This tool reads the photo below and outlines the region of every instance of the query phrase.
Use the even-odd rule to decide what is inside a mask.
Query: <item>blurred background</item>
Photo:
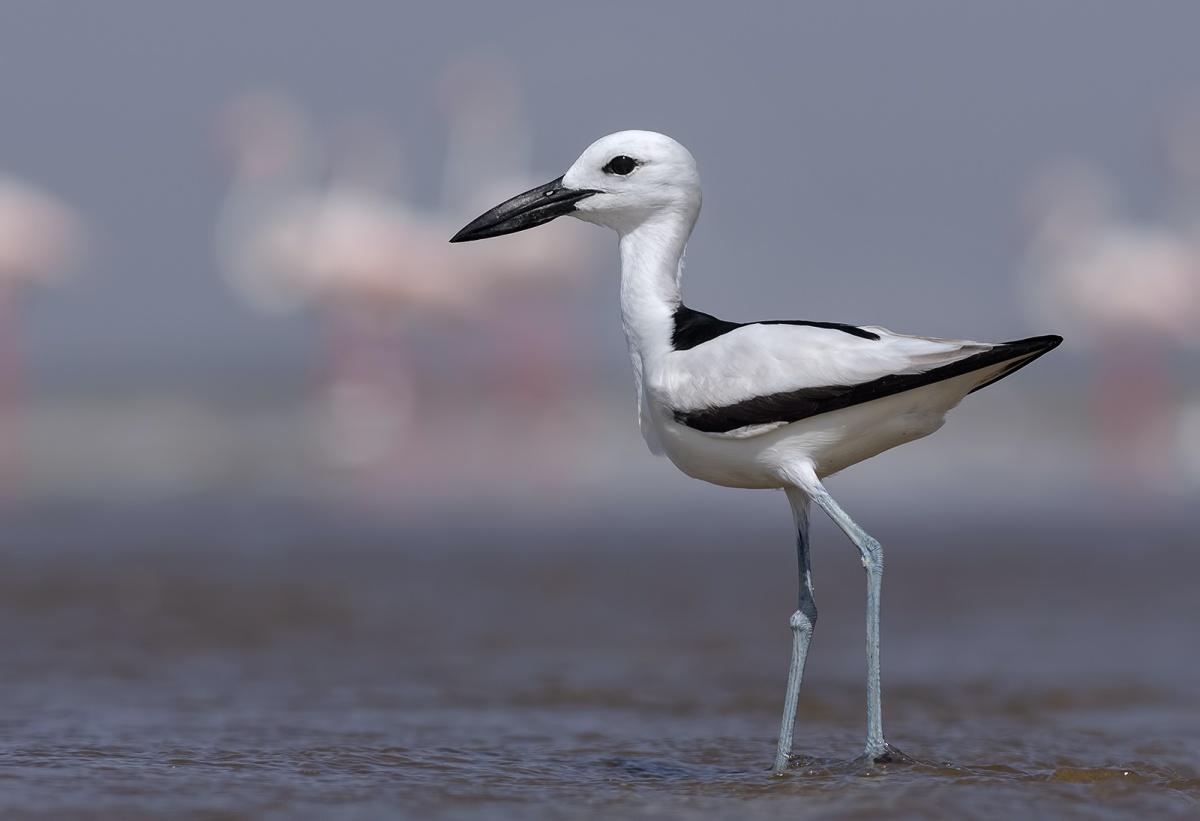
[[[1070,337],[1062,352],[958,414],[940,437],[857,470],[844,480],[887,503],[930,504],[964,484],[945,480],[950,470],[1002,489],[1011,504],[1053,504],[1106,493],[1140,502],[1195,493],[1200,481],[1196,232],[1200,216],[1200,78],[1185,39],[1189,15],[1026,5],[968,12],[918,3],[891,10],[775,6],[729,27],[722,13],[671,6],[607,14],[534,3],[520,11],[463,7],[415,14],[387,3],[206,5],[204,9],[122,1],[87,10],[56,4],[7,3],[3,12],[2,264],[5,282],[7,491],[12,499],[142,499],[216,493],[310,496],[413,512],[472,506],[596,506],[605,493],[654,507],[713,494],[646,457],[631,421],[631,388],[616,311],[613,239],[568,221],[481,249],[444,247],[449,232],[502,197],[560,173],[594,137],[630,126],[668,131],[690,146],[703,167],[707,206],[690,251],[689,302],[735,320],[790,315],[886,325],[901,331],[996,340],[1056,330]]]
[[[714,699],[747,724],[712,731],[685,708],[662,733],[741,739],[749,768],[767,756],[783,675],[792,589],[789,517],[779,494],[734,492],[687,480],[642,445],[617,306],[614,237],[570,220],[491,243],[450,247],[445,239],[484,208],[560,174],[595,137],[628,127],[666,131],[689,147],[700,162],[706,201],[685,271],[688,304],[733,320],[798,317],[884,325],[900,332],[993,340],[1062,332],[1067,343],[1033,367],[965,402],[936,436],[858,466],[830,484],[845,506],[889,546],[895,679],[915,690],[928,681],[1052,681],[1047,711],[1061,708],[1065,673],[1142,694],[1102,702],[1159,705],[1179,728],[1177,687],[1195,695],[1196,661],[1177,650],[1198,614],[1189,592],[1200,465],[1200,8],[1188,3],[758,3],[741,9],[677,2],[442,4],[110,0],[104,3],[0,3],[0,471],[9,705],[2,707],[12,766],[33,768],[51,749],[71,774],[97,765],[96,796],[119,770],[136,781],[149,763],[221,761],[218,751],[275,750],[293,773],[330,738],[285,743],[269,733],[304,716],[379,709],[354,732],[427,732],[421,743],[477,745],[462,727],[536,708],[547,738],[563,739],[563,714],[599,716],[578,735],[581,750],[631,715],[622,744],[678,698],[708,716]],[[833,717],[817,748],[857,734],[858,701],[838,713],[841,687],[859,688],[861,587],[849,548],[822,525],[816,561],[832,563],[807,687]],[[74,807],[55,784],[27,778],[10,808]],[[298,687],[321,703],[288,714],[245,682]],[[962,688],[932,698],[1003,717],[1011,702]],[[507,670],[507,682],[480,691],[472,652]],[[647,703],[604,702],[638,684],[662,690]],[[181,799],[165,786],[148,805],[110,796],[114,813]],[[506,613],[521,630],[470,618],[476,604]],[[339,657],[348,697],[313,670]],[[754,670],[744,678],[694,683],[714,668]],[[220,735],[234,725],[262,730],[255,741]],[[538,753],[494,741],[503,754],[536,761]],[[192,725],[199,703],[225,723]],[[1130,655],[1107,653],[1097,623]],[[379,759],[315,767],[405,766]],[[194,806],[216,800],[201,779]]]

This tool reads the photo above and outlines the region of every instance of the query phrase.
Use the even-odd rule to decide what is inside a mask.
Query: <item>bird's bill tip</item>
[[[561,177],[518,195],[491,209],[470,222],[449,239],[452,244],[494,237],[525,230],[546,223],[571,212],[579,201],[598,192],[593,190],[577,190],[564,187]]]

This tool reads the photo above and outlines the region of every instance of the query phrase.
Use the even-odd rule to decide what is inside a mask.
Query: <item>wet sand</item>
[[[822,523],[815,534],[814,568],[820,617],[801,698],[795,769],[780,778],[769,773],[786,669],[795,578],[785,505],[773,521],[746,521],[703,510],[685,520],[596,518],[545,523],[464,520],[396,523],[289,503],[209,502],[145,508],[65,506],[5,513],[6,547],[0,559],[0,816],[11,817],[427,818],[724,817],[1193,817],[1200,812],[1200,655],[1195,651],[1200,557],[1181,517],[1150,524],[1108,520],[1074,521],[1070,530],[1027,519],[872,521],[889,552],[883,607],[884,716],[889,739],[918,763],[873,767],[854,761],[865,732],[863,633],[864,582],[852,548]]]

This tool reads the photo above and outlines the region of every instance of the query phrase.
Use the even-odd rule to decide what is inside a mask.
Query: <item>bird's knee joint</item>
[[[815,626],[817,619],[817,613],[814,607],[808,611],[802,610],[798,610],[793,613],[789,621],[790,627],[794,633],[805,633],[811,635]]]
[[[864,568],[869,572],[882,573],[884,565],[884,556],[883,549],[879,542],[873,539],[867,539],[862,546],[861,551],[861,560]]]

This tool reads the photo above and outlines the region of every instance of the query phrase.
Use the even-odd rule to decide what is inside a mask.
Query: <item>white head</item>
[[[653,216],[666,212],[679,212],[693,216],[700,210],[701,188],[696,161],[685,147],[666,135],[645,131],[622,131],[599,139],[585,150],[563,177],[562,186],[575,190],[593,190],[599,192],[577,203],[571,215],[624,233]]]
[[[609,227],[624,235],[650,220],[663,217],[683,219],[689,227],[698,214],[701,202],[700,180],[695,160],[689,151],[670,137],[649,131],[622,131],[603,137],[590,145],[561,178],[510,199],[482,215],[462,229],[451,241],[459,242],[485,238],[527,229],[566,214]]]

